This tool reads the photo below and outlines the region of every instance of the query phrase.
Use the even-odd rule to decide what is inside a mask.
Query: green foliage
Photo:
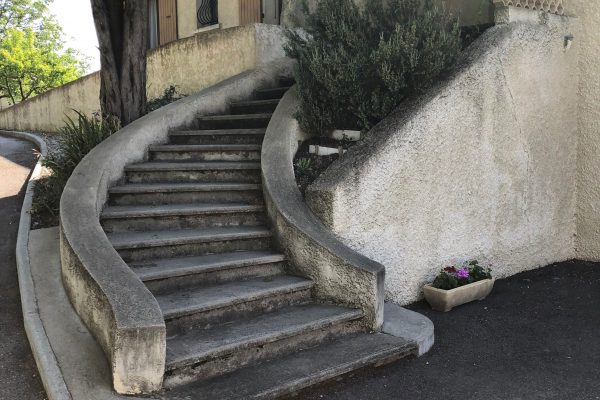
[[[432,284],[433,287],[445,290],[449,290],[472,283],[488,279],[492,279],[491,270],[490,268],[485,268],[479,265],[478,261],[474,260],[469,262],[454,266],[443,268]]]
[[[162,96],[148,101],[146,107],[147,113],[154,111],[160,108],[176,101],[186,96],[186,95],[178,93],[176,86],[172,85],[165,89]]]
[[[295,171],[297,176],[305,177],[309,177],[313,175],[314,172],[312,164],[312,160],[309,158],[301,158],[296,161],[295,166]]]
[[[78,78],[85,72],[87,65],[76,51],[65,48],[62,38],[63,33],[60,27],[49,13],[47,6],[50,1],[14,0],[0,0],[0,10],[3,14],[0,18],[0,98],[7,98],[12,105]]]
[[[48,215],[58,217],[60,198],[63,189],[75,168],[92,149],[119,129],[119,124],[117,120],[102,118],[97,115],[89,117],[76,110],[77,116],[76,122],[67,116],[66,125],[61,129],[59,144],[55,150],[51,151],[43,162],[43,166],[49,170],[50,174],[42,183],[36,185],[32,215]]]
[[[336,128],[358,128],[368,130],[397,107],[404,98],[424,90],[453,66],[461,49],[460,33],[457,21],[429,0],[367,0],[364,9],[360,9],[353,0],[320,0],[314,12],[308,15],[304,24],[305,31],[288,30],[286,49],[288,55],[298,61],[295,72],[300,102],[299,122],[305,131],[322,135]]]

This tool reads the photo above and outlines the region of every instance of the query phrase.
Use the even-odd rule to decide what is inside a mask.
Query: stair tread
[[[131,263],[129,265],[142,281],[165,279],[180,276],[185,276],[194,273],[210,272],[223,269],[232,268],[239,268],[254,265],[264,264],[285,261],[285,255],[269,251],[238,251],[228,253],[214,254],[199,256],[149,260],[141,262]]]
[[[233,135],[264,135],[266,132],[266,128],[252,128],[238,129],[233,128],[229,129],[216,129],[194,130],[187,130],[171,131],[168,135],[175,136],[213,136],[226,135],[224,136]]]
[[[252,100],[233,102],[229,104],[232,106],[242,106],[263,105],[275,105],[279,103],[281,99],[268,99],[264,100]]]
[[[279,87],[270,88],[260,89],[256,90],[257,93],[267,93],[281,91],[286,91],[290,89],[292,87],[290,86],[281,86]]]
[[[159,151],[163,152],[194,151],[260,151],[263,146],[256,144],[221,144],[219,145],[156,145],[149,148],[150,151],[158,152]]]
[[[260,162],[244,161],[217,161],[175,162],[171,161],[167,162],[161,161],[153,161],[129,165],[125,167],[125,171],[136,171],[140,172],[147,171],[166,171],[211,170],[259,170],[261,166]]]
[[[234,191],[261,190],[261,184],[241,183],[230,183],[224,182],[222,183],[130,183],[110,188],[108,192],[117,194],[126,193],[170,192],[215,191]]]
[[[170,319],[192,314],[221,308],[283,293],[289,293],[310,288],[315,284],[311,281],[303,278],[287,275],[279,275],[267,278],[257,278],[199,287],[182,291],[157,295],[156,298],[165,318]]]
[[[254,317],[216,326],[203,330],[195,330],[171,337],[167,339],[167,370],[179,368],[223,355],[236,350],[269,343],[306,332],[317,330],[337,324],[357,319],[363,317],[363,311],[325,304],[309,304],[288,307]]]
[[[116,250],[129,249],[177,245],[192,243],[210,242],[214,241],[257,238],[263,238],[270,237],[271,233],[268,228],[259,226],[235,226],[233,227],[215,227],[194,229],[163,231],[128,232],[108,233],[107,236]]]
[[[156,217],[163,216],[174,216],[212,214],[239,213],[263,211],[265,206],[259,205],[251,205],[240,203],[224,203],[220,204],[214,203],[197,203],[195,204],[179,204],[157,205],[139,205],[117,206],[110,206],[105,208],[101,215],[101,219],[128,218]]]
[[[307,387],[327,381],[364,367],[378,365],[378,363],[413,355],[416,350],[416,344],[405,340],[381,333],[373,334],[364,333],[348,336],[344,336],[329,342],[326,342],[314,347],[276,358],[266,362],[252,364],[234,372],[207,380],[201,380],[170,390],[168,398],[173,399],[193,398],[230,400],[239,399],[268,399],[291,394]]]
[[[198,120],[205,121],[221,121],[236,120],[259,119],[271,119],[273,113],[253,113],[249,114],[228,114],[216,115],[202,116],[198,117]]]

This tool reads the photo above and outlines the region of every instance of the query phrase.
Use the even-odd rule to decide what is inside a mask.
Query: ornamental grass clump
[[[316,135],[325,135],[335,129],[358,129],[366,131],[388,115],[406,98],[423,91],[453,67],[461,50],[461,41],[458,20],[430,0],[366,0],[363,7],[357,6],[354,0],[320,0],[311,14],[305,4],[306,19],[303,24],[303,30],[288,30],[286,49],[287,55],[296,60],[295,76],[298,87],[300,107],[297,117],[302,128],[309,133]]]
[[[492,279],[491,270],[490,268],[485,268],[479,265],[478,261],[473,261],[462,264],[443,268],[432,284],[433,287],[444,290],[450,290],[476,282],[488,279]]]

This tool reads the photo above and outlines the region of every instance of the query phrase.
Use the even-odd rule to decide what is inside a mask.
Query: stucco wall
[[[491,22],[493,18],[493,7],[490,0],[435,0],[445,4],[447,11],[459,16],[461,25],[465,26]],[[303,11],[301,5],[303,0],[282,0],[281,24],[285,26],[294,26],[297,20],[302,21]],[[308,0],[309,5],[313,10],[318,0]],[[364,0],[355,0],[359,4],[364,3]]]
[[[219,23],[223,29],[237,26],[240,24],[240,9],[239,0],[220,0],[218,3]]]
[[[525,270],[574,257],[577,132],[577,43],[567,52],[564,47],[565,35],[578,34],[568,18],[552,16],[546,23],[513,23],[492,28],[466,53],[464,63],[454,77],[433,90],[431,95],[404,106],[371,131],[367,139],[349,151],[348,155],[333,165],[309,190],[307,198],[313,209],[350,247],[386,266],[386,297],[405,305],[419,298],[423,284],[432,280],[441,267],[461,260],[474,259],[493,264],[496,277],[504,277]],[[538,12],[523,11],[538,19]]]
[[[175,85],[180,93],[192,94],[230,77],[254,68],[257,64],[257,58],[268,61],[282,56],[281,41],[282,31],[277,27],[264,27],[260,24],[221,30],[217,30],[186,38],[152,50],[148,53],[147,76],[147,94],[149,99],[159,97],[171,85]],[[27,131],[37,131],[54,132],[64,125],[65,115],[74,116],[72,109],[76,109],[88,114],[100,110],[99,100],[100,76],[97,72],[43,94],[10,108],[0,111],[0,129]],[[256,45],[257,38],[274,46]]]
[[[577,258],[600,261],[600,101],[600,2],[587,0],[570,0],[566,7],[575,13],[581,21],[582,30],[579,36],[575,38],[581,48],[579,66],[580,73],[579,98],[579,136],[577,198],[577,239],[576,244]]]
[[[189,37],[194,35],[198,28],[197,17],[196,15],[197,9],[196,5],[197,1],[195,0],[177,0],[177,22],[178,38],[180,39]]]

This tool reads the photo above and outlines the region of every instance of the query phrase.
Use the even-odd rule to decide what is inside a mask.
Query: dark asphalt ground
[[[600,400],[600,264],[580,262],[567,262],[520,274],[508,279],[497,281],[493,292],[486,300],[465,305],[445,314],[432,311],[426,303],[421,302],[408,307],[428,316],[435,324],[436,344],[430,352],[421,358],[406,359],[392,365],[370,370],[329,385],[300,393],[295,400],[385,400],[456,399],[549,400]]]
[[[20,298],[15,259],[15,250],[19,219],[26,181],[37,159],[32,145],[27,142],[0,136],[0,400],[38,400],[46,398],[23,326]]]

